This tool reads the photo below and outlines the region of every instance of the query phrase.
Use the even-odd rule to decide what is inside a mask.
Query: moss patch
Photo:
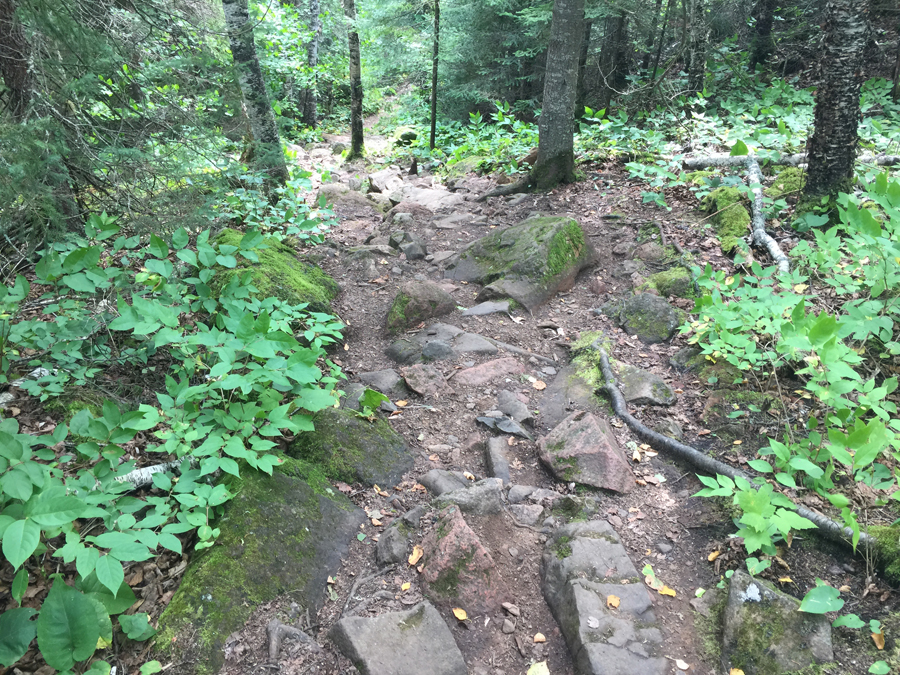
[[[211,291],[217,296],[235,275],[239,276],[249,271],[252,276],[253,285],[258,289],[262,297],[274,297],[293,304],[308,303],[313,311],[330,312],[331,302],[340,290],[337,283],[320,269],[298,259],[290,246],[273,238],[266,238],[265,243],[269,248],[257,249],[259,263],[255,264],[237,255],[238,266],[231,269],[217,267],[216,274],[211,283]],[[232,228],[221,231],[215,242],[220,245],[239,246],[244,234]]]
[[[711,221],[719,239],[723,252],[730,253],[738,246],[738,239],[748,233],[751,220],[749,212],[743,204],[744,198],[741,192],[736,188],[732,187],[720,187],[713,191],[701,201],[701,209],[705,212],[713,214]]]
[[[695,297],[693,282],[689,271],[682,267],[673,267],[673,268],[651,275],[647,282],[639,290],[643,290],[648,287],[656,290],[660,296],[665,297],[673,296],[685,298],[691,298]]]
[[[387,316],[386,323],[387,330],[389,334],[394,335],[403,331],[407,326],[406,309],[410,302],[410,297],[404,293],[400,292],[395,298],[391,306]]]
[[[805,185],[806,181],[805,173],[800,168],[794,167],[788,167],[778,173],[772,185],[764,191],[767,196],[776,199],[788,195],[799,195]]]
[[[545,280],[552,278],[566,271],[581,258],[586,247],[584,232],[576,221],[570,220],[555,233],[550,243],[548,255],[547,270],[544,276]]]
[[[708,184],[706,180],[708,178],[719,176],[719,173],[715,171],[701,170],[696,171],[685,174],[685,180],[692,185],[699,187],[706,187]]]
[[[867,532],[876,539],[876,548],[879,566],[884,570],[885,578],[893,584],[900,583],[900,526],[871,526]]]
[[[448,178],[462,178],[469,174],[473,174],[480,173],[479,168],[488,161],[486,157],[477,155],[473,155],[462,159],[446,167],[446,174]]]

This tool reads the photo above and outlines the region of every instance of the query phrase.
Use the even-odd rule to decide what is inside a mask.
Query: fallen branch
[[[501,196],[520,193],[527,193],[533,185],[533,181],[530,174],[521,180],[516,182],[498,187],[482,195],[475,200],[477,202],[483,202],[490,197]]]
[[[692,157],[683,159],[683,168],[695,170],[710,167],[730,167],[743,165],[746,161],[746,156],[733,156],[726,154],[715,154],[703,157]],[[875,155],[867,153],[857,157],[855,161],[866,164],[873,164],[881,166],[892,166],[900,164],[900,156],[894,155]],[[766,157],[765,161],[773,165],[798,166],[807,162],[807,154],[789,154],[776,157]]]
[[[765,218],[762,186],[763,178],[758,162],[753,155],[748,155],[745,160],[748,171],[748,178],[753,196],[751,226],[752,231],[751,244],[757,247],[766,249],[778,267],[779,274],[788,274],[790,270],[790,262],[778,244],[765,230]]]
[[[338,618],[341,618],[347,610],[355,593],[362,584],[366,583],[395,569],[397,564],[393,564],[366,577],[358,578],[351,588],[341,612]]]
[[[116,477],[116,481],[120,483],[131,483],[134,489],[143,487],[152,483],[152,476],[156,473],[179,469],[182,465],[184,461],[183,459],[161,464],[144,467],[134,470],[122,476]],[[193,458],[188,459],[191,466],[195,465],[197,460]]]
[[[314,639],[298,628],[283,623],[276,619],[272,619],[267,625],[266,631],[268,640],[268,651],[270,663],[277,661],[281,648],[282,641],[288,637],[293,637],[298,639],[303,643],[308,645],[315,651],[319,652],[323,650]]]
[[[742,478],[750,482],[750,476],[742,471],[715,459],[689,446],[649,429],[627,412],[626,400],[618,388],[609,363],[608,355],[598,339],[589,346],[599,354],[601,371],[604,379],[603,389],[609,396],[614,412],[636,435],[656,449],[664,451],[688,462],[705,473],[711,475],[722,474],[732,479]],[[822,514],[798,505],[795,512],[814,523],[822,535],[833,541],[845,544],[851,542],[854,534],[851,528],[842,526],[833,520]],[[859,547],[866,551],[875,552],[875,539],[866,533],[860,533]]]

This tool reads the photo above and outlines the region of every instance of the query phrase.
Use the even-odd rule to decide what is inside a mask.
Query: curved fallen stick
[[[589,346],[599,354],[601,371],[605,382],[602,388],[609,396],[614,412],[638,436],[653,447],[666,452],[688,462],[705,473],[712,475],[721,474],[733,479],[740,477],[750,482],[750,476],[742,471],[710,457],[691,447],[647,428],[627,411],[626,401],[616,385],[606,350],[597,339]],[[833,541],[847,545],[852,541],[853,531],[848,527],[843,527],[833,520],[822,514],[798,505],[795,512],[814,523],[822,535]],[[861,533],[857,548],[874,552],[876,540],[866,533]]]

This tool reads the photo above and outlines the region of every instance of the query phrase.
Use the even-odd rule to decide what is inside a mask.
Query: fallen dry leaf
[[[545,382],[539,380],[534,382],[532,386],[537,390],[542,390],[546,389],[547,386]]]
[[[667,586],[663,586],[658,592],[658,594],[672,597],[676,597],[676,591],[672,589]]]
[[[424,551],[422,547],[418,545],[415,545],[413,551],[410,555],[408,559],[409,565],[416,565],[423,555]]]
[[[411,582],[404,582],[401,586],[401,591],[405,591],[409,590],[411,586]]]
[[[334,584],[335,582],[335,581],[332,576],[328,576],[327,579],[327,584]]]
[[[790,577],[784,576],[786,577],[781,577],[778,579],[779,583],[785,584],[786,583],[793,583],[793,581]]]
[[[742,441],[740,440],[735,440],[733,443],[733,445],[738,446],[742,444]]]
[[[871,633],[872,639],[875,645],[878,650],[883,650],[885,645],[885,640],[883,632]]]
[[[468,480],[475,481],[475,476],[469,472],[468,471],[464,471],[463,473],[464,477]]]
[[[707,429],[702,429],[697,432],[697,436],[702,436],[707,435],[711,433],[711,431]]]
[[[848,585],[843,585],[837,590],[842,593],[849,592],[853,589]]]
[[[641,460],[641,455],[639,450],[635,450],[632,457],[633,461],[639,463]]]
[[[679,670],[686,671],[690,669],[690,665],[684,661],[680,659],[679,659],[674,662],[676,666]]]
[[[424,564],[421,564],[417,567],[416,568],[417,571],[420,575],[424,570]]]
[[[543,661],[532,664],[529,668],[526,675],[550,675],[550,671],[546,661]]]
[[[404,407],[408,405],[408,401],[404,400],[397,400],[395,404],[399,407]]]
[[[428,457],[429,461],[437,462],[441,461],[440,458],[437,454],[433,454]]]
[[[452,612],[456,619],[460,621],[464,621],[468,619],[466,611],[460,608],[452,608]]]
[[[371,521],[372,525],[375,526],[381,526],[383,522],[376,518],[372,518]]]
[[[334,484],[340,492],[344,493],[348,493],[352,492],[352,488],[347,484],[339,481]]]
[[[606,600],[607,606],[613,608],[618,608],[620,604],[620,598],[614,595],[609,595]]]
[[[745,675],[744,671],[740,669],[736,668],[732,668],[729,672],[729,675]]]
[[[708,555],[707,560],[710,562],[714,562],[719,556],[721,552],[717,550],[712,552]]]
[[[542,643],[546,642],[546,640],[545,636],[541,633],[536,633],[534,636],[533,641],[536,643]]]

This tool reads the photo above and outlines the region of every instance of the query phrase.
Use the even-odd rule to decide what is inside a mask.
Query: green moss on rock
[[[237,255],[238,266],[231,269],[218,266],[211,284],[212,293],[218,294],[236,275],[240,276],[249,271],[254,285],[263,297],[274,297],[293,304],[308,303],[314,311],[329,312],[332,301],[340,289],[337,283],[320,269],[298,259],[290,245],[270,237],[265,239],[266,248],[257,249],[259,263],[255,264]],[[216,243],[222,245],[239,246],[244,234],[234,229],[225,229],[216,237]]]
[[[748,233],[751,218],[747,208],[743,205],[744,197],[738,189],[733,187],[720,187],[710,193],[701,203],[701,210],[713,214],[711,221],[719,239],[723,252],[730,253],[738,246],[738,239]]]
[[[894,584],[900,583],[900,526],[871,526],[867,532],[876,539],[876,550],[878,558],[878,564],[883,568],[885,577],[890,582]]]
[[[643,290],[647,287],[655,289],[661,297],[667,297],[672,296],[686,298],[691,298],[695,297],[693,282],[689,271],[682,267],[673,267],[673,268],[651,275],[646,284],[637,290]]]
[[[796,167],[788,167],[778,173],[772,185],[764,191],[767,196],[776,199],[788,195],[799,195],[806,183],[806,179],[805,172]]]
[[[410,297],[401,291],[395,298],[390,308],[387,316],[386,323],[388,333],[393,335],[399,333],[407,327],[406,316],[406,309],[410,302]]]
[[[692,185],[699,187],[706,187],[708,184],[706,180],[708,178],[719,176],[719,173],[715,171],[701,170],[696,171],[685,174],[685,180]]]

